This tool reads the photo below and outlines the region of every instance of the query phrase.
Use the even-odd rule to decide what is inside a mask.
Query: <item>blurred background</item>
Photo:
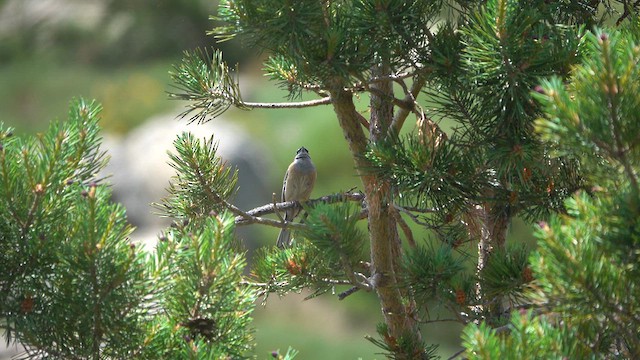
[[[173,172],[166,164],[173,140],[181,131],[189,130],[201,137],[214,136],[219,142],[220,154],[240,171],[240,191],[235,201],[244,210],[271,202],[273,192],[279,197],[283,173],[300,146],[307,146],[318,169],[318,180],[312,198],[361,186],[333,111],[329,106],[297,110],[265,110],[243,111],[233,109],[204,125],[187,125],[187,120],[177,118],[186,105],[169,99],[166,92],[172,90],[168,73],[180,59],[184,50],[200,47],[221,47],[228,64],[238,64],[242,95],[246,101],[265,102],[286,101],[287,94],[261,76],[261,54],[237,41],[219,43],[205,33],[216,25],[209,15],[215,14],[217,2],[210,0],[0,0],[0,121],[16,129],[16,134],[32,135],[45,130],[51,120],[64,121],[70,99],[77,97],[95,99],[103,105],[101,124],[104,130],[104,147],[112,157],[106,173],[113,187],[115,200],[126,206],[130,220],[137,228],[134,237],[152,247],[158,233],[168,222],[155,214],[150,204],[161,200]],[[381,359],[378,349],[364,339],[364,335],[375,335],[375,325],[382,320],[375,294],[357,293],[342,301],[330,294],[306,301],[303,294],[294,294],[285,298],[270,297],[266,306],[258,305],[255,315],[257,358],[266,359],[274,349],[283,352],[290,346],[300,351],[299,359]],[[428,343],[441,343],[440,352],[446,359],[459,349],[459,325],[436,323],[425,328],[424,336]],[[239,234],[249,249],[273,243],[277,236],[277,229],[255,228],[242,230]],[[359,109],[366,112],[367,98],[359,99]],[[430,315],[435,318],[439,310],[436,306]],[[425,234],[416,233],[416,238],[425,238]]]

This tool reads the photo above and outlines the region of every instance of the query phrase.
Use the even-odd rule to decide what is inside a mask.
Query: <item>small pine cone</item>
[[[43,184],[39,183],[38,182],[35,186],[34,192],[39,195],[44,193],[45,189],[45,186]]]
[[[34,299],[30,296],[26,296],[24,300],[21,302],[20,306],[23,313],[30,313],[33,309],[34,303]]]
[[[525,283],[526,283],[530,282],[534,280],[533,274],[531,268],[528,266],[526,266],[523,270],[522,276]]]
[[[509,198],[508,200],[511,205],[513,205],[517,203],[519,199],[519,195],[517,191],[511,191],[509,194]]]
[[[288,272],[292,275],[299,275],[302,271],[302,270],[301,266],[294,261],[294,259],[288,259],[287,264],[286,262],[285,266]]]
[[[460,288],[455,290],[456,302],[459,305],[465,305],[466,303],[466,296],[465,292],[461,289]]]

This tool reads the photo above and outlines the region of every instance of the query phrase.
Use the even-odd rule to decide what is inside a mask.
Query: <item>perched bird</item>
[[[293,201],[301,202],[309,199],[311,193],[316,179],[316,169],[310,158],[308,150],[302,146],[297,151],[294,161],[290,164],[284,177],[283,183],[281,200],[284,202]],[[283,228],[280,232],[277,242],[277,246],[281,248],[290,246],[290,230]],[[298,214],[300,210],[295,208],[291,208],[286,210],[284,219],[289,222],[293,220]]]

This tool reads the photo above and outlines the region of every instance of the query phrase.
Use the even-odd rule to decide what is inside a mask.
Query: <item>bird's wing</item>
[[[281,200],[282,202],[286,201],[285,196],[286,185],[288,176],[288,171],[286,171],[284,176],[281,195]]]

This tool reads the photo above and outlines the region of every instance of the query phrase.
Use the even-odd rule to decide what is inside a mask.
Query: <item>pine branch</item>
[[[616,21],[616,26],[618,26],[626,19],[633,14],[637,14],[637,9],[640,5],[640,0],[636,0],[633,4],[630,4],[628,0],[622,0],[623,7],[624,11]]]
[[[464,348],[451,355],[447,360],[453,360],[460,356],[464,354],[467,350],[468,349]]]
[[[620,121],[619,108],[620,97],[618,93],[620,85],[617,76],[617,72],[612,62],[616,60],[612,53],[610,37],[604,31],[600,36],[602,52],[603,65],[607,76],[603,79],[606,84],[608,91],[606,91],[607,103],[609,111],[609,118],[611,135],[615,149],[608,150],[614,158],[618,159],[622,165],[636,193],[640,193],[640,189],[637,176],[632,167],[625,150],[626,145],[622,139],[623,126]],[[627,5],[625,1],[625,11],[627,11]]]
[[[242,106],[251,109],[261,108],[276,109],[299,108],[311,107],[315,106],[331,104],[332,101],[330,97],[324,97],[324,98],[312,100],[297,102],[271,103],[242,102]]]
[[[235,218],[236,225],[241,226],[251,224],[251,219],[265,215],[284,211],[285,210],[294,208],[303,209],[300,203],[291,201],[292,202],[286,202],[274,203],[261,206],[255,208],[242,213]],[[328,204],[349,201],[353,201],[362,203],[364,200],[364,194],[357,192],[351,192],[347,192],[324,196],[316,199],[310,199],[305,202],[305,206],[312,208],[321,203]]]
[[[393,207],[393,216],[405,235],[405,236],[410,247],[414,248],[416,247],[416,243],[412,232],[409,226],[408,225],[400,215],[398,209],[398,207]]]
[[[418,75],[414,77],[414,80],[410,90],[407,90],[406,85],[402,84],[405,91],[406,96],[402,101],[413,105],[409,108],[400,108],[394,117],[390,127],[392,133],[399,134],[402,127],[406,118],[410,112],[415,110],[417,103],[416,98],[426,83],[426,78]]]
[[[179,117],[190,116],[189,122],[203,123],[220,115],[232,106],[244,110],[263,108],[275,109],[302,108],[330,104],[332,100],[329,96],[313,100],[297,102],[275,103],[245,102],[241,96],[238,83],[231,73],[227,64],[222,60],[222,53],[215,49],[211,55],[206,51],[199,49],[194,52],[185,52],[182,62],[178,65],[174,66],[174,70],[170,74],[175,83],[174,87],[179,91],[169,94],[171,99],[186,100],[191,103],[185,111]]]

